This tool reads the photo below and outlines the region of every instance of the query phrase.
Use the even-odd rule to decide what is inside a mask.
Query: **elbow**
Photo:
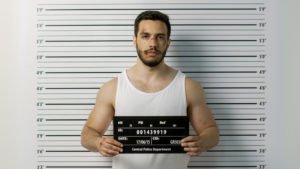
[[[219,134],[220,136],[219,131],[216,136],[215,145],[216,147],[219,143],[220,141],[220,137]]]
[[[81,132],[80,138],[80,142],[81,146],[87,149],[87,142],[86,139],[87,141],[86,137],[87,137],[85,133],[85,129],[86,131],[85,127],[85,125],[83,129]]]
[[[216,130],[215,135],[215,142],[214,146],[217,146],[219,144],[220,138],[220,133],[218,128],[216,125],[215,130]]]

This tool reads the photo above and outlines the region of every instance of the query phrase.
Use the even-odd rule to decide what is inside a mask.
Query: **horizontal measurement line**
[[[201,4],[219,5],[252,5],[263,5],[266,3],[213,3],[193,2],[179,3],[181,2],[174,2],[174,5],[182,4],[186,5],[187,4],[194,4],[192,5]],[[74,4],[76,3],[68,4],[63,4],[61,3],[57,4],[53,3],[49,4],[43,3],[37,5],[46,5],[48,6],[53,5],[67,6],[74,5],[78,5],[82,6],[83,5],[99,5],[103,6],[108,5],[115,5],[115,3],[86,3]],[[153,5],[155,4],[160,5],[165,4],[163,5],[168,5],[171,3],[167,3],[159,2],[160,3],[155,2],[151,2],[147,1],[149,2],[137,3],[139,2],[129,3],[117,3],[120,5],[139,5],[143,4],[144,5],[146,4],[151,5],[149,4]]]
[[[110,76],[90,76],[92,77],[80,76],[71,77],[67,76],[63,77],[59,76],[55,77],[38,77],[37,79],[45,80],[46,79],[83,79],[98,78],[96,79],[101,78],[115,78],[115,76],[112,76],[116,74],[118,73],[114,73],[114,74]],[[225,79],[238,79],[242,78],[257,79],[264,79],[264,77],[262,76],[257,76],[245,77],[235,76],[227,77],[229,76],[224,77],[220,76],[212,76],[214,77],[210,76],[211,77],[206,76],[202,76],[198,75],[199,76],[193,75],[188,75],[188,77],[195,78],[205,78],[216,79],[220,78]],[[89,94],[94,94],[92,93],[86,93]]]
[[[46,152],[51,152],[49,153],[58,152],[89,152],[91,151],[83,150],[46,150]]]
[[[193,31],[197,32],[202,31],[225,31],[229,32],[238,31],[246,31],[244,32],[252,31],[256,31],[256,32],[260,31],[264,31],[264,29],[184,29],[176,30],[176,27],[173,31],[172,29],[173,32],[180,31]],[[64,29],[62,30],[37,30],[40,32],[71,32],[69,31],[75,32],[73,31],[82,32],[90,32],[107,31],[121,31],[119,30],[110,30],[106,29],[96,30],[85,30],[87,29],[82,30],[78,29],[74,30],[70,30]],[[124,31],[132,31],[131,29],[125,30],[124,28]],[[242,14],[238,14],[236,15],[240,15]]]
[[[87,73],[122,73],[120,71],[112,72],[106,72],[102,71],[104,72],[44,72],[47,74],[75,74],[80,73],[78,74]]]
[[[258,124],[260,123],[252,124],[224,124],[218,123],[218,125],[229,126],[239,126],[237,125],[246,126],[265,126],[265,124],[260,124],[262,123]]]
[[[234,61],[223,60],[213,61],[195,60],[190,60],[190,57],[189,60],[179,61],[166,61],[169,62],[191,62],[208,63],[265,63],[265,61]],[[98,63],[109,62],[107,63],[117,62],[121,63],[124,61],[40,61],[37,63]],[[236,77],[225,77],[227,78],[238,78]],[[112,59],[112,57],[103,57],[106,58]],[[208,77],[208,76],[205,78],[216,78],[214,77]],[[256,77],[246,77],[249,78],[258,78]],[[126,61],[129,63],[130,63],[130,61]],[[241,78],[245,78],[243,77],[238,77]],[[87,77],[85,78],[89,78],[91,77]],[[225,78],[224,77],[220,77],[223,78]],[[261,76],[260,78],[262,78]]]
[[[187,47],[185,46],[194,47],[263,47],[266,45],[221,45],[217,44],[207,45],[199,45],[179,44],[177,45],[173,45],[173,47]],[[93,47],[132,47],[128,45],[81,45],[83,46],[76,45],[70,46],[71,45],[66,45],[62,46],[62,45],[57,46],[59,45],[54,46],[44,45],[42,46],[37,46],[40,47],[53,47],[57,48],[72,47],[78,47],[82,48]],[[231,36],[233,36],[232,34]]]
[[[135,26],[132,24],[58,24],[54,25],[44,25],[47,27],[88,27],[93,26],[91,27],[106,26],[110,26],[108,27],[117,26],[117,27],[124,26],[131,26],[129,27]],[[180,26],[185,26],[183,27],[190,26],[257,26],[257,24],[173,24],[170,26],[175,26],[173,27]]]
[[[217,120],[236,120],[240,121],[245,120],[255,120],[256,122],[257,118],[253,118],[243,119],[233,119],[227,118],[229,119],[221,118],[223,119],[217,118],[214,119]]]
[[[243,146],[244,147],[265,147],[267,146],[263,144],[259,145],[251,144],[245,145],[247,144],[239,144],[241,145],[235,144],[236,145],[228,144],[218,144],[218,147],[226,147],[230,146],[237,147]]]
[[[257,71],[183,71],[183,73],[257,73]],[[110,72],[101,71],[97,72],[45,72],[45,74],[85,74],[90,73],[94,74],[101,73],[99,74],[104,73],[121,73],[120,71]]]
[[[235,161],[229,160],[190,160],[191,163],[195,162],[193,163],[200,162],[216,162],[214,163],[221,162],[229,162],[233,163],[236,162],[245,162],[243,163],[248,162],[265,162],[265,160],[239,160]]]
[[[255,102],[250,102],[246,103],[248,102],[243,103],[239,102],[241,103],[234,102],[230,103],[230,102],[225,103],[227,102],[222,103],[220,102],[213,103],[215,102],[209,102],[206,104],[213,105],[232,105],[230,104],[237,105],[255,105],[259,104]],[[54,105],[93,105],[96,103],[45,103],[45,105],[51,105],[49,106]]]
[[[224,39],[208,40],[195,40],[191,39],[181,40],[175,40],[177,39],[171,41],[178,42],[185,42],[189,41],[194,42],[198,41],[201,42],[257,42],[257,40],[251,40],[251,39],[249,40],[245,39],[247,40],[240,39],[242,40],[236,39],[232,40],[228,39]],[[49,43],[56,42],[54,43],[61,42],[130,42],[133,40],[47,40],[45,42]]]
[[[218,136],[257,136],[257,134],[221,134]],[[46,135],[46,137],[79,137],[82,135]],[[138,129],[136,128],[132,128],[133,130]],[[137,128],[139,129],[143,129],[144,128]],[[125,128],[128,129],[132,129],[130,128]],[[57,131],[59,131],[58,129]],[[139,137],[141,137],[140,135]]]
[[[240,94],[238,95],[243,94],[266,94],[263,92],[206,92],[206,94]],[[61,94],[59,93],[52,93],[55,94]],[[91,93],[89,94],[94,94],[95,93]],[[206,88],[204,87],[203,87],[204,89]],[[67,93],[66,93],[64,94],[69,94]],[[82,94],[80,93],[79,93],[77,94]],[[90,93],[86,93],[88,94]]]
[[[77,98],[63,97],[65,98],[59,97],[60,98],[56,97],[58,98],[38,98],[38,100],[62,100],[69,99],[78,100],[82,99],[91,100],[91,99],[93,100],[96,98],[92,97],[94,98]],[[46,94],[50,95],[61,94],[70,94],[74,95],[74,93],[37,93],[40,95]],[[92,94],[94,95],[98,93],[75,93],[81,95],[88,94]],[[263,99],[265,98],[261,98],[259,99]]]
[[[60,90],[63,89],[61,90],[70,89],[101,89],[98,87],[94,87],[96,88],[91,87],[89,88],[79,87],[81,88],[77,87],[72,87],[74,88],[44,88],[48,90],[54,90],[52,89],[56,90]],[[71,93],[64,93],[65,94],[73,94]],[[83,93],[76,93],[79,94],[85,94]],[[59,94],[63,94],[63,93],[59,93]],[[95,93],[90,93],[93,94]]]
[[[82,135],[46,135],[46,137],[79,137]]]
[[[266,15],[263,13],[259,14],[255,13],[224,13],[216,13],[206,14],[202,13],[200,14],[174,14],[172,15],[189,16],[195,16],[199,15],[204,16],[214,15],[221,16],[262,16]],[[136,16],[136,14],[128,14],[122,13],[124,14],[40,14],[36,16],[100,16],[98,15],[105,16],[103,15],[111,16],[115,16],[119,15],[126,16]]]
[[[253,166],[249,165],[250,166],[243,165],[239,165],[235,166],[231,165],[232,166],[221,165],[217,165],[205,166],[201,165],[203,166],[198,165],[200,166],[188,166],[188,168],[257,168],[257,166]]]
[[[205,89],[257,89],[257,87],[202,87]]]
[[[112,168],[112,166],[46,166],[46,168]]]
[[[258,89],[255,87],[202,87],[205,89]],[[207,94],[264,94],[264,92],[258,92],[260,93],[254,92],[246,92],[248,93],[242,92],[243,93],[239,92],[225,92],[227,93],[218,92],[210,93],[212,92],[207,92]],[[54,90],[69,89],[73,90],[74,89],[78,90],[83,89],[101,89],[98,87],[89,87],[83,88],[85,87],[77,88],[79,87],[65,88],[60,88],[56,87],[58,88],[46,88],[44,89],[50,90]],[[76,94],[97,94],[95,93],[37,93],[40,94],[73,94],[71,95]]]
[[[95,161],[86,160],[82,161],[75,160],[77,161],[37,161],[40,162],[46,163],[44,162],[51,163],[64,163],[68,162],[77,163],[88,163],[92,162],[96,163],[103,162],[113,162],[111,160],[103,161],[99,160]]]
[[[80,139],[76,140],[37,140],[40,142],[65,142],[67,141],[78,142],[76,143],[80,142]],[[82,125],[81,124],[81,126],[82,126]]]
[[[97,155],[64,155],[66,156],[58,155],[38,155],[38,157],[95,157],[99,158],[100,157],[101,158],[103,156],[100,156],[96,154]]]
[[[257,134],[220,134],[220,136],[255,136],[256,138]]]
[[[183,73],[257,73],[257,71],[183,71]]]
[[[85,121],[88,119],[46,119],[46,121]]]
[[[212,56],[206,55],[190,56],[179,56],[181,55],[175,56],[173,56],[169,55],[171,56],[166,56],[166,58],[176,57],[177,58],[187,58],[194,57],[192,58],[197,57],[195,58],[200,57],[205,57],[218,58],[222,57],[229,58],[249,58],[247,57],[255,58],[258,56],[254,55],[210,55]],[[45,56],[45,58],[124,58],[131,57],[136,58],[136,56],[92,56],[86,55],[88,56]]]
[[[216,83],[225,84],[237,84],[241,83],[248,84],[264,84],[267,82],[263,81],[255,81],[257,82],[253,81],[251,82],[245,81],[231,81],[233,82],[223,81],[214,82],[208,81],[203,81],[199,80],[200,83],[203,84],[211,84],[209,83],[218,84]],[[78,82],[80,81],[76,82],[75,81],[73,82],[37,82],[37,84],[100,84],[102,83],[98,81],[96,82]],[[45,68],[49,68],[49,67],[43,67]],[[79,67],[75,67],[73,68],[77,68]],[[50,69],[51,68],[53,67],[50,67]],[[39,68],[41,68],[40,66]]]
[[[238,98],[232,97],[233,98],[227,97],[212,97],[214,98],[210,97],[206,97],[206,99],[239,99],[237,100],[246,99],[244,100],[249,99],[266,99],[263,97],[250,97],[240,98],[242,97]],[[62,98],[65,99],[75,99],[73,98]],[[93,98],[85,98],[88,99],[95,99]],[[233,93],[231,94],[236,94],[234,93]],[[47,100],[46,97],[45,100]],[[56,99],[61,99],[59,98],[58,98]]]
[[[237,155],[216,155],[218,154],[210,155],[204,154],[200,156],[205,157],[263,157],[266,155],[256,155],[258,154],[254,155],[253,154],[251,155],[241,155],[243,154]]]
[[[265,3],[216,3],[192,2],[181,3],[179,2],[175,2],[172,4],[177,5],[181,5],[179,4],[185,5],[189,4],[190,5],[205,5],[203,4],[210,5],[265,5]],[[78,6],[87,5],[92,5],[96,6],[97,5],[104,6],[108,5],[107,6],[115,5],[115,3],[86,3],[74,4],[76,3],[68,4],[61,4],[63,3],[57,4],[53,3],[49,4],[44,3],[40,4],[37,5],[41,6],[45,5],[48,6],[58,5],[63,6],[68,6],[73,5],[71,6],[80,5]],[[151,2],[147,1],[149,2],[137,3],[139,2],[129,3],[118,3],[118,5],[153,5],[170,5],[170,3],[158,2],[160,3],[155,2]]]
[[[223,130],[229,131],[235,131],[233,130],[241,131],[264,131],[267,129],[242,129],[239,128],[235,129],[220,129],[218,130],[225,131]],[[246,114],[249,115],[257,115],[255,114]],[[241,115],[240,113],[239,115]]]
[[[131,40],[47,40],[44,42],[129,42],[133,40]]]
[[[64,129],[60,130],[50,130],[44,129],[46,130],[36,130],[39,131],[76,131],[80,132],[82,130],[78,129],[80,130],[62,130]]]
[[[129,50],[120,50],[116,51],[108,50],[89,50],[91,49],[83,51],[75,50],[71,50],[65,51],[67,50],[40,50],[36,52],[41,53],[46,53],[46,52],[50,53],[63,52],[61,53],[70,52],[75,52],[79,53],[83,52],[87,53],[88,52],[110,52],[121,53],[123,54],[125,52],[131,53],[133,51]],[[266,50],[251,49],[253,50],[243,49],[238,50],[236,49],[227,50],[223,49],[217,50],[216,49],[212,50],[204,50],[198,49],[200,50],[195,50],[191,51],[185,50],[185,52],[216,52],[259,52],[264,53],[265,51]],[[174,50],[171,52],[184,52],[183,50]],[[263,61],[264,60],[260,61],[263,62]],[[228,62],[230,62],[229,60]]]
[[[126,10],[124,11],[135,10],[174,10],[176,11],[181,10],[185,10],[189,11],[194,10],[223,10],[221,11],[228,10],[247,10],[245,11],[254,10],[258,10],[255,8],[75,8],[71,9],[65,8],[67,9],[46,9],[46,11],[111,11],[115,10],[117,11],[121,11]]]
[[[109,20],[120,21],[126,21],[129,19],[125,18],[103,18],[101,19],[39,19],[36,21],[105,21]],[[193,21],[198,20],[242,20],[240,21],[249,20],[255,20],[255,21],[260,20],[262,21],[266,19],[261,18],[263,19],[256,18],[250,19],[252,18],[244,19],[239,19],[231,18],[233,19],[229,18],[225,19],[220,18],[208,19],[189,18],[187,19],[172,19],[172,21],[190,20],[195,20]],[[125,34],[124,36],[126,36]]]
[[[232,104],[237,105],[257,105],[257,103],[209,103],[209,102],[206,104],[213,105],[211,104],[216,105],[228,105]]]
[[[66,67],[61,66],[59,67],[47,67],[49,66],[36,67],[42,69],[47,68],[51,69],[62,68],[66,69],[83,68],[87,69],[100,68],[112,68],[110,67],[119,68],[127,68],[127,66],[118,66],[107,65],[103,66],[94,66],[96,67],[90,66],[80,66],[68,67],[70,66]],[[194,65],[192,66],[176,66],[179,68],[195,68],[193,67],[199,68],[197,67],[206,68],[265,68],[265,66],[204,66]],[[190,63],[194,63],[192,60]],[[113,63],[111,62],[106,62],[109,63]],[[215,82],[211,82],[209,83],[214,83]],[[122,63],[126,63],[125,61]],[[254,82],[250,82],[248,83],[252,83]],[[132,63],[134,62],[129,62]],[[88,83],[87,81],[86,83]],[[206,82],[208,83],[210,82]],[[227,83],[229,83],[228,81]]]
[[[59,98],[57,97],[55,98],[39,98],[36,100],[93,100],[96,98],[76,98],[62,97],[64,98],[60,97]],[[266,99],[263,97],[247,97],[243,98],[241,97],[237,98],[233,97],[206,97],[206,99],[235,99],[239,100],[243,99],[247,100],[248,99]]]
[[[206,152],[257,152],[257,150],[209,150]]]
[[[45,103],[45,105],[53,106],[54,105],[95,105],[95,103]]]
[[[54,109],[36,109],[39,110],[92,110],[90,109],[58,109],[52,108]],[[77,114],[78,115],[86,115],[82,113],[83,114]],[[72,114],[72,115],[76,115],[76,114]],[[55,114],[58,115],[60,114]],[[49,113],[48,115],[50,115]],[[66,113],[65,115],[67,115]],[[45,113],[45,115],[46,115],[46,114]]]

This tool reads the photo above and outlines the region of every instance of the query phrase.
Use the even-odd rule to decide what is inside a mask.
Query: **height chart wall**
[[[98,153],[89,152],[80,146],[80,132],[95,102],[96,93],[103,83],[118,75],[121,71],[136,63],[136,52],[132,43],[134,18],[143,10],[159,10],[166,13],[170,16],[172,27],[172,42],[166,57],[166,63],[183,71],[188,76],[200,82],[205,89],[208,104],[212,111],[220,129],[220,141],[219,145],[198,157],[193,157],[189,164],[189,168],[245,168],[262,169],[267,168],[266,158],[267,152],[266,138],[268,133],[266,126],[268,113],[265,108],[267,103],[266,92],[267,84],[266,79],[268,55],[266,49],[266,36],[267,22],[265,13],[268,8],[264,0],[192,0],[178,1],[168,0],[162,1],[106,0],[63,0],[59,1],[47,0],[39,0],[36,7],[37,35],[37,123],[37,169],[52,168],[111,168],[111,158],[103,157]],[[112,127],[105,135],[112,135]]]

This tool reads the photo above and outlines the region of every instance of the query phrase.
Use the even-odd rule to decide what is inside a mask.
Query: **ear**
[[[136,47],[136,43],[137,39],[135,35],[133,37],[133,43],[134,47]]]
[[[169,47],[171,43],[171,39],[168,39],[167,46],[168,47]]]

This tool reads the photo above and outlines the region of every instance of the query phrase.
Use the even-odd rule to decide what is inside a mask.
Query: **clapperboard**
[[[116,116],[113,121],[114,131],[114,139],[115,139],[123,144],[123,153],[185,153],[180,143],[181,139],[189,135],[189,121],[187,116]]]

